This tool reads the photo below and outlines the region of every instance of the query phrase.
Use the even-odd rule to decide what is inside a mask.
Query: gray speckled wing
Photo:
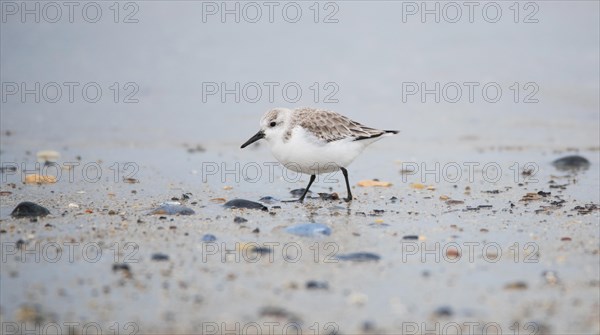
[[[290,132],[294,127],[298,125],[313,133],[318,138],[326,142],[331,142],[348,138],[355,140],[359,140],[381,136],[388,131],[375,129],[361,125],[361,124],[335,112],[305,108],[303,109],[298,109],[294,111],[294,121],[290,128]]]

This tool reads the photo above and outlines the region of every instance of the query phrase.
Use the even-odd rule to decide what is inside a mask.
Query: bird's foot
[[[346,202],[351,202],[353,200],[352,196],[350,196],[342,199]]]

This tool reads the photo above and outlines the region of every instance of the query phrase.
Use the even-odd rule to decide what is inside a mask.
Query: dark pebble
[[[159,253],[153,253],[151,259],[154,261],[167,261],[169,260],[169,256],[167,254]]]
[[[526,176],[531,176],[533,174],[534,170],[532,169],[526,169],[528,170],[523,170],[521,173],[521,175]]]
[[[17,167],[15,166],[4,166],[0,167],[0,173],[11,172],[15,172],[17,169]]]
[[[448,306],[440,306],[442,307],[439,307],[434,311],[434,315],[438,317],[451,317],[453,314],[452,308]]]
[[[259,199],[259,201],[268,204],[272,204],[279,201],[279,199],[277,199],[271,196],[264,196]]]
[[[236,216],[234,219],[234,223],[240,224],[248,221],[248,220],[242,217]]]
[[[256,233],[256,234],[260,233],[260,229],[259,228],[255,228],[252,232],[252,233]]]
[[[258,246],[259,247],[253,247],[251,250],[256,253],[262,255],[266,255],[271,253],[272,251],[271,249],[266,247],[262,247]]]
[[[327,282],[311,280],[306,282],[306,289],[320,289],[327,290],[329,287]]]
[[[211,234],[205,234],[204,236],[203,234],[202,241],[205,242],[213,242],[217,240],[216,236]]]
[[[122,271],[130,272],[130,267],[128,264],[124,263],[116,263],[112,265],[112,270],[113,272]]]
[[[537,194],[543,197],[546,197],[552,194],[550,193],[552,192],[548,192],[540,191],[538,192],[537,193]]]
[[[419,238],[419,236],[417,235],[407,235],[403,236],[403,239],[406,240],[418,240]]]
[[[337,260],[347,261],[360,262],[379,261],[381,257],[378,255],[373,253],[365,252],[358,252],[354,253],[344,254],[336,256]]]
[[[338,194],[334,192],[335,193],[318,193],[319,196],[321,200],[331,201],[335,201],[340,199]]]
[[[166,203],[161,205],[157,208],[151,211],[150,214],[159,215],[192,215],[196,213],[190,208],[180,205]]]
[[[557,169],[562,171],[571,170],[588,169],[591,163],[585,158],[581,156],[575,155],[570,155],[572,156],[567,156],[556,160],[551,163]]]
[[[31,202],[20,202],[11,213],[11,216],[15,218],[36,217],[42,217],[50,214],[49,210],[35,203]]]
[[[385,212],[385,210],[379,209],[373,209],[372,212],[371,216],[382,216]]]
[[[17,239],[16,246],[19,250],[20,249],[27,244],[26,243],[24,240],[20,239],[18,241]]]
[[[243,199],[235,199],[227,202],[223,205],[224,207],[229,208],[250,209],[256,209],[264,211],[268,211],[268,208],[260,203],[247,200]]]
[[[305,189],[306,188],[301,188],[299,189],[295,189],[290,191],[290,193],[293,195],[291,196],[300,197],[304,193]],[[312,193],[313,192],[309,190],[307,194],[307,195],[311,195]]]

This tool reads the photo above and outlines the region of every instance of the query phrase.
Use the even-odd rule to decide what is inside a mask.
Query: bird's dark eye
[[[269,126],[271,127],[275,127],[276,126],[276,122],[274,121],[270,123]]]

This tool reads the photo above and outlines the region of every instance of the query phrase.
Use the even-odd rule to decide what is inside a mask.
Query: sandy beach
[[[476,2],[472,5],[442,2],[184,2],[148,1],[123,3],[77,2],[71,14],[67,3],[2,2],[0,140],[0,240],[1,244],[0,307],[2,334],[233,334],[598,334],[600,330],[600,68],[599,3],[594,1]],[[344,178],[340,172],[318,176],[305,203],[289,203],[308,182],[308,177],[286,169],[278,163],[263,140],[243,150],[239,146],[258,130],[260,117],[271,107],[309,106],[333,110],[372,127],[401,131],[370,146],[348,167],[354,200],[346,204]],[[230,208],[227,204],[236,199],[250,200],[256,208]]]

